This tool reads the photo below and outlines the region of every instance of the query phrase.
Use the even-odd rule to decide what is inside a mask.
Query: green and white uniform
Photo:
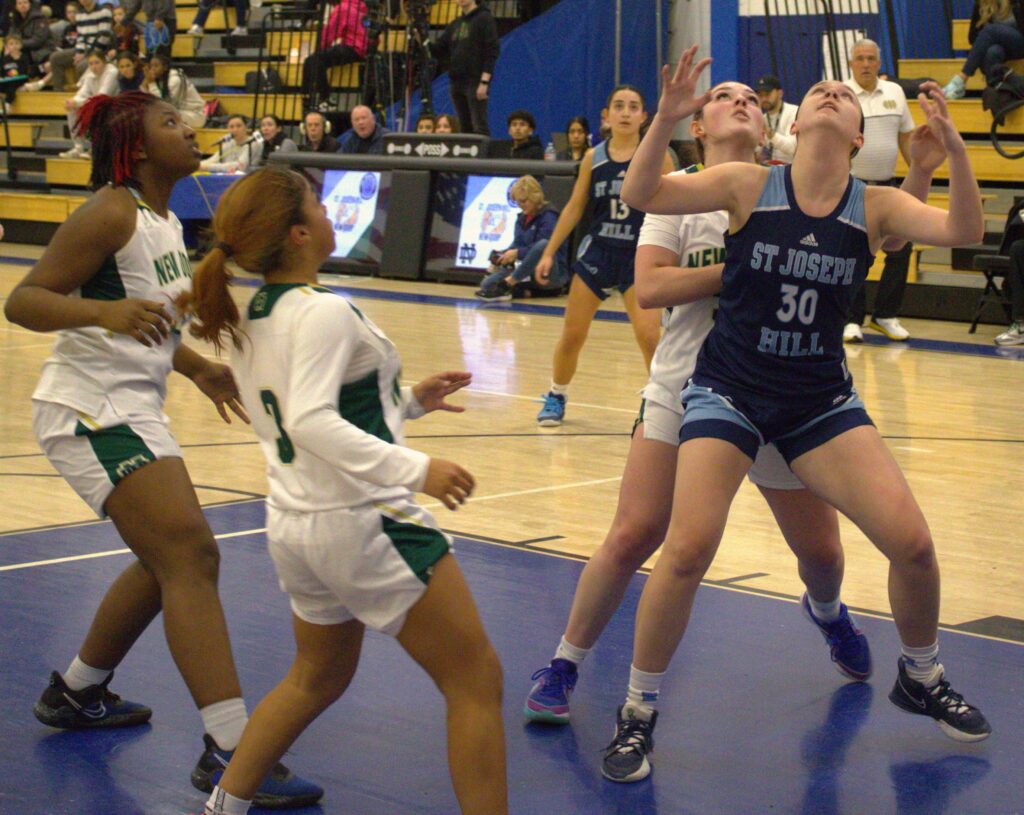
[[[327,625],[358,619],[370,627],[395,635],[402,627],[408,609],[422,596],[434,564],[450,550],[450,541],[412,497],[425,483],[430,457],[404,446],[403,421],[423,414],[410,389],[400,387],[401,366],[395,347],[380,330],[348,300],[325,289],[302,284],[273,284],[262,287],[253,297],[240,324],[244,347],[233,355],[232,367],[268,464],[267,522],[269,545],[282,589],[289,594],[294,613],[309,623]]]
[[[148,462],[167,457],[181,457],[181,450],[171,435],[163,407],[174,354],[180,343],[180,321],[173,301],[191,287],[191,268],[183,240],[181,224],[173,213],[162,219],[136,195],[137,211],[135,231],[126,245],[108,258],[92,278],[68,296],[100,300],[136,298],[163,302],[176,321],[171,334],[161,345],[147,347],[131,337],[95,326],[60,330],[51,356],[45,361],[33,399],[33,425],[37,440],[52,464],[99,516],[104,517],[103,504],[121,478]]]

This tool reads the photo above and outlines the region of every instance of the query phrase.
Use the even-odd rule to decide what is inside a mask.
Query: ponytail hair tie
[[[231,247],[226,243],[222,241],[215,242],[214,248],[220,249],[224,253],[226,257],[230,257],[233,253]]]

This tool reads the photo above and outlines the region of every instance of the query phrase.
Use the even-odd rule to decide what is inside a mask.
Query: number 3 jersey
[[[232,365],[242,397],[268,463],[269,505],[277,510],[311,512],[354,507],[407,495],[422,488],[429,463],[429,456],[403,446],[403,419],[423,414],[410,389],[400,387],[401,365],[395,348],[385,335],[347,299],[328,290],[304,284],[270,284],[258,289],[240,323],[243,350],[233,352]]]
[[[772,400],[819,402],[846,392],[850,385],[842,338],[848,308],[874,260],[868,244],[864,206],[864,182],[851,178],[835,210],[823,217],[809,217],[798,207],[791,182],[791,165],[771,167],[765,186],[745,226],[736,233],[725,235],[726,257],[717,319],[698,356],[694,381],[729,393]]]

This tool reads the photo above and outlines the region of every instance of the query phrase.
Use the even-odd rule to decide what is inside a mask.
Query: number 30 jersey
[[[616,248],[635,249],[644,216],[643,212],[631,208],[620,199],[621,187],[630,163],[614,161],[608,153],[608,141],[603,141],[593,150],[590,187],[591,219],[590,234],[595,241]]]
[[[302,284],[265,284],[255,293],[240,324],[243,350],[233,352],[232,367],[268,465],[269,505],[277,510],[311,512],[361,506],[373,502],[405,497],[423,487],[429,462],[428,455],[404,447],[403,420],[424,413],[409,388],[400,388],[401,366],[395,347],[379,329],[345,298],[326,289]]]
[[[868,241],[864,207],[864,183],[851,177],[842,197],[830,215],[809,217],[798,207],[791,182],[791,165],[771,167],[765,186],[746,224],[737,233],[725,235],[726,257],[717,319],[699,354],[693,381],[729,392],[772,400],[819,402],[846,392],[849,386],[842,335],[849,305],[864,280],[873,260]]]

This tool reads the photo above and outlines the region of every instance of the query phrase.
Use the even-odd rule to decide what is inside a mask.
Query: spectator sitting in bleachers
[[[575,116],[569,120],[566,129],[567,149],[560,151],[556,154],[556,160],[575,161],[580,161],[590,146],[590,128],[588,120],[583,116]]]
[[[304,134],[304,141],[299,147],[300,152],[333,153],[338,152],[339,142],[327,132],[329,123],[324,114],[318,111],[311,111],[306,113],[303,124]]]
[[[357,105],[351,112],[352,129],[342,137],[337,152],[343,154],[374,154],[379,155],[383,153],[382,137],[390,131],[378,123],[371,109],[364,105]]]
[[[516,180],[509,193],[521,210],[516,220],[513,244],[506,251],[493,253],[488,272],[475,296],[485,301],[506,301],[529,292],[555,294],[560,293],[567,280],[567,243],[563,242],[556,256],[548,282],[544,285],[534,279],[535,269],[553,233],[559,214],[545,199],[542,187],[533,176],[526,175]]]
[[[995,344],[1002,346],[1017,346],[1024,345],[1024,240],[1017,240],[1010,244],[1008,253],[1011,260],[1010,268],[1005,281],[1011,303],[1011,324],[1007,330],[995,338]]]
[[[119,93],[136,90],[140,88],[144,78],[144,70],[141,59],[138,54],[130,51],[124,51],[118,54],[117,62]]]
[[[436,131],[436,122],[434,116],[429,113],[420,113],[416,121],[415,132],[418,134],[434,134]]]
[[[77,39],[76,17],[78,10],[78,4],[73,0],[69,0],[65,7],[65,17],[50,24],[52,42],[54,42],[57,50],[68,49],[74,49]],[[39,69],[40,79],[26,83],[23,87],[26,91],[40,91],[51,82],[52,72],[49,59],[38,67]]]
[[[361,61],[366,55],[369,39],[368,31],[363,22],[367,12],[364,0],[341,0],[333,9],[321,33],[320,50],[306,58],[303,67],[303,92],[322,111],[327,111],[331,91],[328,79],[328,68]]]
[[[216,0],[199,0],[197,13],[188,34],[194,36],[202,36],[204,32],[204,27]],[[234,36],[243,36],[247,34],[246,23],[249,7],[249,0],[231,0],[232,4],[236,10],[236,24],[230,33]],[[224,0],[226,6],[227,0]]]
[[[966,91],[966,82],[980,67],[988,78],[991,69],[1008,61],[1024,58],[1024,0],[975,0],[969,27],[968,37],[971,47],[961,72],[955,75],[943,90],[947,99],[954,100],[964,98]]]
[[[177,13],[175,0],[141,0],[141,11],[146,19],[143,29],[143,40],[147,54],[161,53],[170,55],[177,28]],[[131,5],[126,5],[127,16],[125,20],[134,22],[139,9],[135,6],[136,0],[131,0]]]
[[[10,33],[4,40],[4,46],[2,70],[4,77],[13,77],[21,75],[27,75],[30,69],[28,57],[23,53],[23,42],[17,34]],[[8,90],[4,95],[7,104],[13,103],[17,90]]]
[[[116,6],[113,10],[112,34],[113,38],[112,46],[108,56],[112,59],[122,52],[139,53],[139,32],[136,26],[127,20],[125,8]]]
[[[54,38],[47,19],[38,6],[27,0],[16,0],[15,7],[11,12],[8,33],[18,35],[23,43],[22,47],[29,66],[29,76],[39,76],[43,74],[42,67],[47,61],[55,49]]]
[[[461,123],[458,117],[452,114],[442,113],[436,117],[434,133],[443,134],[461,133]]]
[[[214,173],[226,173],[245,172],[262,151],[262,144],[255,138],[250,136],[246,120],[242,115],[234,114],[229,117],[227,124],[229,135],[220,141],[214,154],[201,162],[201,169]]]
[[[75,129],[78,111],[90,97],[102,94],[113,96],[118,93],[118,72],[115,66],[106,62],[104,50],[94,49],[86,58],[87,69],[79,81],[78,90],[74,96],[66,101],[65,106],[67,113],[68,126],[74,143],[72,148],[60,154],[60,158],[88,158],[89,154],[88,140],[75,134]]]
[[[262,166],[266,164],[271,154],[278,151],[286,153],[297,152],[298,148],[294,141],[287,136],[278,117],[272,114],[265,114],[260,121],[260,129],[263,139],[262,149],[257,158],[256,166]]]
[[[183,122],[194,129],[203,127],[206,121],[205,102],[194,86],[181,69],[173,68],[169,57],[162,53],[156,53],[151,55],[146,65],[146,74],[141,86],[142,90],[157,96],[171,104],[180,114]]]
[[[64,48],[54,51],[49,60],[51,81],[55,90],[64,91],[66,80],[65,72],[68,68],[73,67],[80,78],[86,70],[87,56],[93,49],[99,49],[105,54],[109,50],[112,39],[112,12],[108,6],[98,6],[95,0],[82,0],[80,9],[76,15],[77,38],[73,49]]]
[[[507,122],[510,140],[494,141],[490,142],[487,155],[491,158],[544,159],[544,149],[539,139],[534,133],[536,126],[536,121],[532,114],[524,109],[517,109],[508,115]]]

